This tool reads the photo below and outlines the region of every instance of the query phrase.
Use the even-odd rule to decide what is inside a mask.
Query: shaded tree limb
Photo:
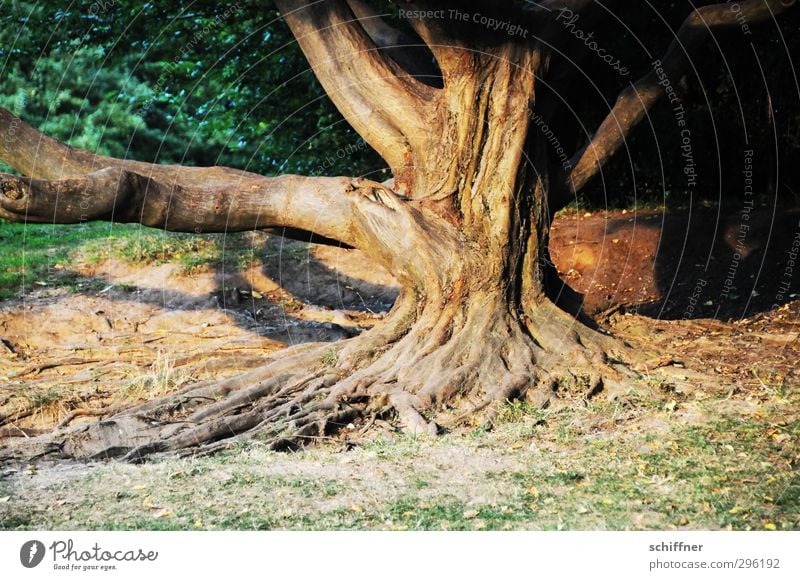
[[[728,4],[715,4],[698,8],[691,13],[684,21],[663,57],[654,63],[654,68],[619,94],[615,104],[588,144],[573,155],[570,161],[571,169],[564,175],[558,196],[563,198],[581,191],[602,169],[653,107],[667,94],[662,83],[676,84],[688,71],[692,56],[696,51],[713,32],[738,27],[741,17],[751,24],[762,23],[787,10],[794,4],[794,0],[747,0],[739,4],[740,12],[734,12]]]
[[[428,85],[438,88],[442,86],[441,72],[435,64],[433,55],[421,38],[390,26],[384,19],[365,2],[361,0],[347,0],[348,4],[362,27],[375,44],[379,48],[416,79]]]

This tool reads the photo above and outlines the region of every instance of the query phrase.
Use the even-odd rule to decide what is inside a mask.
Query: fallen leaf
[[[478,516],[479,512],[478,510],[467,510],[463,512],[463,517],[466,519],[472,519]]]
[[[5,503],[9,501],[10,500],[10,496],[5,496],[0,498],[0,503]]]

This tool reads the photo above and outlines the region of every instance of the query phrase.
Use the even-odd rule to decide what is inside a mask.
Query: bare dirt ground
[[[662,211],[574,213],[555,221],[551,246],[552,257],[566,283],[585,295],[585,309],[625,339],[685,362],[688,368],[717,375],[720,381],[748,385],[758,385],[761,377],[800,383],[800,268],[797,261],[800,248],[800,211],[758,211],[742,220],[741,214],[719,215],[715,210],[702,208],[693,212],[666,213]]]
[[[5,417],[6,433],[13,435],[14,428],[37,430],[55,425],[76,409],[81,411],[101,409],[135,399],[149,398],[189,380],[223,376],[257,365],[265,354],[293,344],[312,341],[335,341],[357,334],[381,318],[397,297],[392,278],[376,265],[365,263],[357,252],[323,246],[310,251],[306,244],[262,237],[266,250],[262,259],[240,270],[185,272],[179,263],[133,264],[114,257],[98,262],[79,260],[70,265],[70,275],[78,274],[90,292],[61,287],[36,289],[19,302],[12,301],[0,306],[0,388],[11,395],[0,399],[0,411]]]
[[[800,403],[800,266],[792,256],[795,235],[800,241],[800,212],[760,212],[743,231],[738,215],[718,217],[708,212],[657,212],[571,213],[555,220],[550,251],[565,282],[585,295],[586,308],[601,324],[631,343],[677,363],[669,371],[693,386],[677,392],[664,382],[657,402],[630,399],[613,405],[547,412],[509,406],[508,423],[494,434],[463,432],[427,444],[396,437],[388,424],[355,448],[344,439],[297,456],[278,456],[256,446],[216,459],[173,460],[142,466],[57,463],[10,467],[0,474],[0,527],[245,528],[575,528],[721,527],[794,529],[798,527],[798,411]],[[186,272],[176,263],[132,264],[114,256],[100,261],[76,259],[68,268],[78,275],[77,289],[38,287],[22,299],[0,302],[0,411],[3,436],[28,436],[67,421],[87,421],[133,401],[155,397],[190,381],[227,375],[258,364],[263,355],[298,342],[340,340],[371,326],[387,312],[398,293],[391,277],[356,251],[309,245],[256,233],[264,252],[244,267]],[[647,499],[648,488],[658,497],[685,493],[685,505]],[[739,480],[749,480],[758,501],[735,495]],[[689,464],[672,464],[700,440],[705,442]],[[616,497],[630,482],[646,496]],[[703,461],[717,462],[721,475],[702,471]],[[56,497],[48,508],[31,508],[48,496]],[[758,448],[748,472],[740,463]],[[691,487],[695,477],[705,482],[706,493]],[[728,437],[718,434],[732,425],[743,426]],[[207,490],[209,500],[197,503],[198,490]],[[615,474],[629,483],[611,482]]]

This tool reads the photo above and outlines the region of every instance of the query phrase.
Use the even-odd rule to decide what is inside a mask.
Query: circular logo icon
[[[20,550],[20,560],[23,566],[27,568],[33,568],[40,564],[45,555],[45,547],[43,543],[37,540],[32,540],[24,543]]]

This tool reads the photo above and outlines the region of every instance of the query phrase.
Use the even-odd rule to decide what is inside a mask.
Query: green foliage
[[[0,105],[13,110],[31,124],[70,144],[107,154],[157,162],[201,165],[224,164],[266,174],[291,173],[385,177],[385,163],[359,138],[329,101],[272,3],[241,1],[230,4],[200,0],[188,4],[141,2],[130,0],[53,0],[46,3],[16,0],[4,3],[0,21]],[[672,82],[686,108],[687,126],[691,131],[698,186],[688,188],[680,147],[682,138],[670,106],[658,107],[609,168],[596,188],[604,193],[592,196],[592,204],[637,205],[645,201],[684,203],[692,199],[741,193],[742,150],[747,146],[758,153],[754,164],[758,183],[765,183],[774,164],[775,132],[783,165],[779,177],[784,189],[798,190],[798,168],[784,163],[799,153],[800,129],[795,82],[787,55],[797,51],[797,11],[782,19],[779,27],[766,27],[745,38],[737,31],[720,38],[693,63],[698,76]],[[625,79],[590,59],[563,97],[571,104],[555,116],[552,124],[567,149],[577,149],[605,116],[618,91],[652,68],[652,60],[663,53],[688,10],[685,3],[669,2],[633,17],[603,19],[596,32],[597,43],[619,57],[632,74]],[[768,121],[767,91],[773,99],[774,123]],[[397,9],[386,2],[376,2],[380,11]]]
[[[328,100],[274,7],[247,3],[222,4],[200,1],[187,6],[114,0],[68,2],[57,0],[48,3],[12,2],[0,17],[0,105],[15,112],[30,124],[69,144],[104,154],[147,161],[201,165],[224,164],[260,173],[361,174],[381,169],[384,163],[362,142]]]

